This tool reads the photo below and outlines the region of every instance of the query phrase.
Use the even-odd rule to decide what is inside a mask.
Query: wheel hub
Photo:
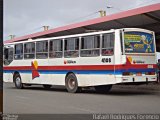
[[[20,86],[21,82],[19,77],[17,77],[15,83],[16,81],[16,85],[19,86]]]
[[[69,84],[69,88],[74,89],[76,83],[74,79],[69,79],[68,84],[69,82],[68,86]]]

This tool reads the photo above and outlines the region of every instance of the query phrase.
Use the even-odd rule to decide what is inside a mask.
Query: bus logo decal
[[[126,60],[127,60],[126,63],[127,65],[131,65],[133,60],[132,57],[127,57]]]
[[[132,63],[132,57],[128,57],[129,62]]]
[[[76,61],[70,60],[64,60],[64,64],[76,64]]]
[[[31,63],[32,69],[32,80],[35,78],[40,76],[38,70],[38,62],[36,60]]]

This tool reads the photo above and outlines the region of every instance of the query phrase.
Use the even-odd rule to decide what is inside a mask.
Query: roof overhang
[[[83,33],[89,30],[105,30],[123,28],[132,28],[130,27],[142,28],[150,30],[155,31],[157,40],[158,39],[160,39],[160,3],[156,4],[155,4],[143,7],[130,10],[122,12],[115,14],[110,15],[103,17],[90,20],[78,23],[76,23],[68,25],[61,27],[56,28],[41,32],[39,32],[24,36],[5,41],[5,43],[15,42],[20,41],[31,39],[47,37],[51,37],[65,35],[75,34],[79,33]]]

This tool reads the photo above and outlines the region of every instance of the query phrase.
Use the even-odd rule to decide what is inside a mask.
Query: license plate
[[[142,73],[136,73],[136,76],[142,76]]]

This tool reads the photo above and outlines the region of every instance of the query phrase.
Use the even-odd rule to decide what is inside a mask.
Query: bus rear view
[[[87,87],[94,87],[96,91],[102,91],[109,92],[113,85],[123,83],[131,84],[135,83],[142,84],[150,82],[157,82],[156,67],[156,55],[155,36],[153,31],[143,29],[135,28],[125,28],[123,29],[114,29],[106,31],[102,31],[87,33],[78,34],[72,35],[38,39],[32,40],[9,43],[4,45],[4,78],[5,82],[14,82],[16,87],[19,89],[25,88],[23,87],[34,84],[43,85],[44,88],[49,88],[53,85],[61,85],[65,86],[68,91],[73,93],[83,90],[80,88]]]
[[[122,55],[121,59],[122,63],[122,66],[119,66],[116,71],[118,72],[121,71],[122,75],[122,83],[132,83],[140,84],[144,83],[153,82],[157,81],[156,68],[156,56],[155,52],[156,50],[154,32],[152,31],[141,29],[140,29],[132,28],[134,29],[128,28],[121,30],[121,47]]]

